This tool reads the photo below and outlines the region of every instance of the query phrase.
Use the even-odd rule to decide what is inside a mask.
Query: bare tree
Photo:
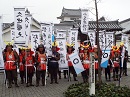
[[[103,82],[102,81],[101,76],[101,65],[100,67],[101,61],[101,52],[99,42],[99,28],[98,15],[98,11],[97,4],[97,0],[95,0],[95,4],[96,14],[96,25],[97,23],[96,32],[96,42],[98,49],[98,54],[99,58],[98,56],[98,62],[99,66],[98,73],[99,83]]]

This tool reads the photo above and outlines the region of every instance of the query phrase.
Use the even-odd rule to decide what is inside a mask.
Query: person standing
[[[36,87],[40,86],[39,85],[40,79],[41,76],[42,80],[42,85],[45,86],[45,82],[46,78],[45,79],[46,73],[46,65],[47,57],[46,59],[45,49],[43,45],[41,44],[40,44],[37,49],[37,51],[35,55],[36,65]]]
[[[83,61],[83,66],[85,70],[81,73],[83,78],[84,83],[85,82],[90,82],[88,81],[89,77],[89,74],[90,62],[89,47],[89,45],[80,45],[82,46],[84,50],[82,56],[81,54],[82,63]]]
[[[50,54],[48,55],[49,59],[49,62],[48,67],[50,75],[51,81],[52,82],[49,84],[53,84],[53,80],[55,80],[55,83],[58,84],[57,77],[58,72],[59,68],[59,66],[58,62],[60,59],[60,54],[58,53],[59,47],[58,49],[57,44],[55,40],[54,43],[52,45],[52,50]]]
[[[25,66],[22,62],[22,61],[25,56],[25,50],[26,49],[23,48],[19,49],[19,69],[20,73],[21,83],[22,85],[24,83],[25,71],[24,73],[25,69]]]
[[[72,62],[70,60],[69,55],[71,55],[75,49],[74,49],[72,44],[67,44],[67,56],[66,57],[68,58],[66,58],[68,62],[69,72],[69,77],[68,81],[71,80],[70,73],[74,74],[73,75],[74,81],[77,81],[76,76],[77,78],[77,75],[73,66]]]
[[[108,65],[106,69],[105,67],[105,75],[106,81],[111,81],[111,73],[112,65],[111,60],[111,56],[110,54],[108,61]],[[107,78],[109,77],[109,79]],[[107,76],[108,74],[108,77]]]
[[[8,88],[11,88],[12,86],[12,81],[14,80],[16,88],[17,87],[19,87],[17,83],[17,64],[19,60],[19,58],[17,52],[13,51],[12,47],[13,49],[13,46],[9,43],[10,44],[6,45],[5,51],[3,55],[4,62],[4,66],[7,80],[8,80],[9,85]]]
[[[32,53],[31,49],[26,49],[25,53],[25,57],[23,59],[23,64],[25,64],[25,73],[26,77],[25,75],[26,83],[26,87],[33,86],[35,86],[32,84],[32,80],[34,73],[35,69],[34,68],[35,59],[33,55],[32,56],[33,52]]]
[[[113,46],[113,59],[112,57],[113,63],[113,80],[116,81],[119,79],[119,72],[120,64],[119,66],[120,60],[120,53],[119,48],[116,47],[118,46]]]
[[[127,73],[127,68],[128,56],[128,50],[125,50],[124,58],[123,67],[123,75],[128,76]]]

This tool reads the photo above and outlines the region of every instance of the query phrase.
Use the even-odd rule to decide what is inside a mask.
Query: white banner
[[[113,32],[100,32],[99,35],[99,42],[101,50],[110,50],[114,43],[114,38],[113,34],[114,36]]]
[[[30,37],[31,29],[31,18],[32,16],[30,14],[26,13],[25,18],[25,34],[26,38],[25,36],[26,41],[26,45],[28,45],[30,41]]]
[[[102,54],[101,67],[103,68],[107,68],[108,64],[109,54],[110,56],[110,50],[105,50],[101,52],[103,53]]]
[[[88,25],[88,10],[86,9],[82,9],[81,12],[81,32],[83,33],[87,33],[89,28]]]
[[[2,45],[3,45],[2,32],[2,16],[0,16],[0,69],[4,69],[4,65],[3,56],[2,51],[3,53]]]
[[[100,32],[99,35],[99,40],[100,48],[101,50],[105,50],[105,44],[106,46],[105,39],[105,32]]]
[[[128,49],[129,45],[128,47],[129,41],[129,36],[126,34],[122,34],[122,36],[121,40],[124,44],[124,45],[126,48],[127,51],[129,48]]]
[[[70,60],[72,63],[75,70],[77,74],[82,73],[80,72],[84,71],[84,68],[79,57],[78,53],[76,52],[70,55],[69,56]]]
[[[123,67],[124,60],[125,54],[125,47],[123,46],[121,54],[121,67]]]
[[[15,29],[13,28],[11,28],[11,41],[15,41]]]
[[[106,41],[106,50],[110,50],[114,44],[114,32],[106,32],[106,39],[105,37]]]
[[[20,43],[25,43],[25,8],[14,8],[14,20],[15,34],[15,42]]]
[[[36,49],[40,43],[40,31],[31,31],[31,47],[32,51],[34,51],[35,53]]]
[[[66,39],[56,39],[56,40],[58,44],[58,46],[60,49],[59,53],[60,53],[59,67],[60,69],[64,69],[68,68],[68,66],[66,58],[66,52],[67,54],[66,50],[66,46],[65,42],[66,44]]]
[[[64,38],[65,40],[67,31],[65,30],[57,30],[57,32],[56,30],[57,34],[56,38],[61,39],[63,39]]]
[[[94,29],[92,32],[92,30],[90,31],[89,29],[88,33],[89,39],[92,47],[94,47],[95,43],[95,39],[96,37]]]
[[[50,51],[51,51],[52,45],[52,39],[53,29],[53,25],[52,22],[49,26],[48,36],[47,43],[47,50]]]
[[[48,41],[49,28],[50,24],[45,23],[41,23],[41,28],[43,41],[43,45],[44,45],[46,49]]]
[[[93,95],[95,95],[95,64],[94,57],[93,53],[90,53],[90,65],[89,74],[90,80],[89,78],[90,82],[90,87],[89,85],[90,89],[90,96]]]
[[[74,44],[75,52],[79,51],[78,50],[78,40],[77,42],[78,34],[78,29],[71,29],[70,33],[69,34],[69,44]]]

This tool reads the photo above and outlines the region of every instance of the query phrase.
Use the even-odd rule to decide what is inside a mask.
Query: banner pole
[[[47,74],[47,67],[48,69],[47,64],[48,60],[46,63],[46,67],[45,76],[45,86],[46,86]]]
[[[27,51],[25,49],[25,61],[26,73],[26,85],[27,83],[27,60],[26,62],[27,55]]]

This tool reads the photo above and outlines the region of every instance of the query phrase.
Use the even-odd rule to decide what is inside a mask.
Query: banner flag
[[[90,84],[89,82],[90,91],[90,95],[95,95],[95,63],[94,54],[92,53],[90,53],[90,66],[89,73],[90,77],[89,75],[90,79],[89,77]]]
[[[40,31],[31,31],[31,50],[35,52],[37,48],[40,43]]]
[[[124,60],[125,54],[125,48],[124,45],[121,53],[121,67],[123,67]]]
[[[42,31],[43,41],[47,50],[47,52],[50,52],[52,47],[52,39],[53,29],[53,25],[54,27],[53,23],[41,23],[41,27]]]
[[[77,52],[74,53],[70,55],[69,56],[70,60],[72,63],[75,70],[77,74],[82,73],[80,72],[84,71],[84,68],[79,57]]]
[[[69,33],[69,44],[74,44],[75,51],[73,52],[77,52],[78,50],[78,40],[77,42],[78,38],[78,29],[71,29]]]
[[[106,32],[106,39],[105,37],[106,41],[106,48],[105,46],[106,50],[110,50],[114,44],[114,32]]]
[[[45,48],[47,47],[48,39],[49,28],[50,24],[46,23],[41,23],[41,28],[42,34],[43,44]]]
[[[106,68],[107,68],[108,64],[109,57],[110,53],[110,51],[114,43],[114,32],[105,32],[103,31],[99,33],[99,41],[100,47],[102,51],[102,58],[101,63],[101,67]]]
[[[110,50],[114,43],[114,32],[105,32],[103,31],[99,33],[99,42],[101,50]]]
[[[3,56],[2,51],[3,53],[3,46],[2,48],[3,44],[2,33],[2,16],[0,16],[0,69],[4,69],[4,65]]]
[[[32,16],[28,13],[25,13],[25,33],[26,45],[29,45],[29,43],[31,40],[30,39],[31,27],[31,20]]]
[[[60,49],[59,53],[60,53],[59,67],[59,68],[63,70],[64,69],[68,68],[68,66],[66,58],[66,52],[67,54],[66,47],[66,39],[56,39],[58,46]]]
[[[12,26],[11,29],[11,41],[15,41],[15,30]]]
[[[107,68],[108,64],[108,62],[110,54],[110,50],[104,50],[103,49],[102,54],[101,67],[103,68]]]
[[[52,40],[53,28],[53,23],[50,23],[49,28],[48,36],[47,47],[48,50],[51,51],[52,45]]]
[[[14,8],[14,20],[15,34],[15,43],[25,43],[25,8]]]
[[[96,39],[95,41],[96,34],[95,36],[95,31],[94,30],[90,30],[89,29],[88,34],[90,41],[92,47],[94,47],[95,43]]]
[[[87,33],[89,28],[88,23],[88,10],[86,9],[82,9],[81,12],[81,32],[86,34]]]
[[[59,39],[65,39],[66,37],[66,35],[67,31],[65,30],[57,30],[57,32],[56,30],[57,34],[56,38]]]
[[[105,32],[103,31],[101,32],[100,30],[99,36],[99,40],[100,48],[101,50],[105,50],[105,44],[106,46],[105,41]]]
[[[130,49],[128,48],[129,46],[128,47],[129,43],[129,36],[126,34],[122,34],[122,36],[121,40],[124,44],[124,45],[126,48],[126,50]]]

